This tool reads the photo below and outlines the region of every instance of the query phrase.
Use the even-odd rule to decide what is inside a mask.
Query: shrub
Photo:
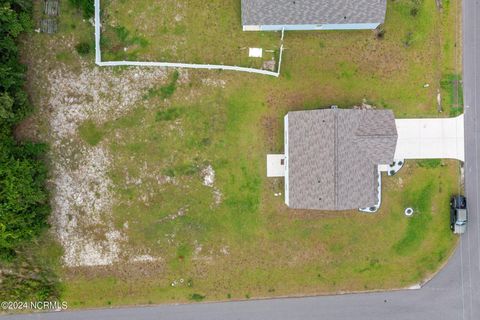
[[[414,40],[414,36],[413,32],[408,32],[405,37],[403,41],[403,43],[406,48],[410,47],[413,44]]]
[[[179,109],[177,108],[169,108],[171,109],[164,110],[157,112],[156,117],[156,121],[169,121],[177,119],[181,114]]]
[[[22,32],[30,29],[31,23],[29,6],[20,6],[15,2],[4,1],[0,16],[1,25],[0,44],[2,51],[0,58],[0,109],[0,259],[11,259],[15,254],[16,248],[21,244],[37,237],[47,225],[47,217],[49,213],[48,196],[44,186],[46,178],[46,168],[41,159],[46,149],[46,145],[31,143],[18,143],[13,136],[13,129],[31,110],[27,95],[24,90],[24,75],[25,67],[19,63],[18,50],[16,44],[17,38]]]
[[[129,31],[123,26],[118,26],[114,28],[115,33],[121,42],[126,43],[128,39],[129,35]]]
[[[70,0],[70,3],[76,7],[83,12],[83,16],[88,19],[94,16],[94,0]]]
[[[189,298],[191,300],[199,302],[205,299],[206,296],[196,293],[194,293],[190,295]]]
[[[90,43],[86,42],[79,42],[75,47],[76,51],[81,55],[84,56],[89,54],[91,50],[91,46]]]

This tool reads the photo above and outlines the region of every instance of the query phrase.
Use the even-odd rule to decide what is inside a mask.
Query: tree
[[[33,143],[18,143],[13,137],[13,130],[16,124],[23,119],[31,110],[27,95],[24,89],[25,67],[19,63],[18,50],[16,42],[20,34],[31,29],[32,23],[30,17],[31,1],[21,0],[14,0],[10,1],[0,0],[0,259],[15,256],[15,248],[24,242],[32,239],[40,233],[47,225],[47,218],[49,211],[48,196],[44,186],[46,178],[46,167],[41,158],[47,146]]]
[[[93,17],[94,13],[94,0],[70,0],[70,3],[77,7],[78,8],[83,11],[83,14],[85,18],[89,18]]]

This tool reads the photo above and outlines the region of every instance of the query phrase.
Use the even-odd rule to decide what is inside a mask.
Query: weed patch
[[[83,12],[83,16],[88,19],[94,16],[94,0],[69,0],[69,2]]]
[[[102,139],[104,134],[104,133],[93,121],[89,120],[86,120],[79,128],[79,133],[81,138],[90,145],[93,146],[97,145]]]
[[[197,164],[193,163],[186,163],[174,167],[165,169],[164,172],[165,175],[170,177],[187,176],[191,176],[199,172],[200,170],[199,166]]]
[[[177,88],[177,82],[179,77],[179,73],[175,70],[170,81],[166,86],[162,86],[158,88],[153,88],[149,90],[147,96],[144,98],[147,99],[155,97],[159,97],[162,99],[166,99],[171,97],[175,92]]]
[[[175,120],[181,116],[181,110],[178,108],[168,108],[170,109],[159,111],[157,112],[156,117],[156,121],[170,121]]]
[[[463,85],[462,80],[460,75],[453,74],[449,74],[443,76],[440,83],[443,94],[447,97],[442,99],[446,105],[449,111],[450,116],[456,116],[463,113],[463,103],[464,105],[463,96]]]

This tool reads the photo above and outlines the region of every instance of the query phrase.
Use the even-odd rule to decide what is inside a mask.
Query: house
[[[242,23],[244,31],[271,31],[294,30],[345,30],[374,29],[384,22],[386,10],[387,0],[242,0]]]
[[[285,176],[285,203],[292,209],[342,210],[379,207],[381,175],[380,168],[393,163],[397,140],[397,131],[393,112],[389,110],[381,110],[343,109],[334,108],[317,110],[289,112],[284,118],[285,128],[284,155],[268,155],[267,160],[267,173],[271,176]]]
[[[455,159],[461,161],[465,160],[464,129],[464,115],[450,118],[395,119],[392,111],[386,110],[365,109],[368,105],[364,105],[360,109],[341,109],[337,108],[289,112],[284,119],[284,154],[267,154],[267,177],[285,177],[285,203],[292,209],[340,210],[357,209],[367,212],[376,212],[381,205],[381,180],[382,172],[392,175],[399,171],[408,159]]]

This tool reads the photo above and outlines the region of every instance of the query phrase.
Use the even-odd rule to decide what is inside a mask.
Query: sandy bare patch
[[[213,187],[215,180],[215,171],[214,171],[212,166],[210,165],[207,166],[207,167],[202,170],[203,182],[204,185],[209,187]]]
[[[226,84],[226,81],[221,79],[204,78],[201,80],[203,85],[210,86],[214,87],[225,88]]]
[[[61,67],[51,72],[48,77],[49,86],[48,114],[51,139],[52,174],[54,190],[52,223],[65,251],[64,258],[65,265],[70,267],[104,265],[109,265],[123,257],[131,261],[146,261],[150,259],[145,256],[128,257],[127,250],[121,250],[127,239],[124,231],[129,227],[118,230],[113,226],[112,207],[114,196],[112,192],[112,183],[108,175],[112,161],[107,149],[101,144],[94,147],[87,145],[79,139],[77,129],[82,122],[89,119],[99,123],[122,116],[138,103],[146,89],[152,87],[158,82],[166,80],[166,70],[161,68],[149,69],[132,68],[121,71],[105,68],[91,67],[82,64],[81,72],[76,74]]]
[[[90,68],[84,65],[79,75],[72,73],[64,68],[60,68],[51,72],[48,78],[50,85],[50,98],[49,103],[53,110],[51,117],[51,127],[54,134],[60,137],[75,135],[77,126],[88,118],[100,122],[116,118],[131,110],[141,97],[145,89],[151,87],[154,83],[166,80],[166,71],[162,68],[143,69],[139,68],[130,68],[122,72],[98,67]]]
[[[154,257],[148,254],[146,254],[142,255],[135,256],[130,260],[133,262],[150,262],[161,261],[162,259]]]
[[[208,166],[204,168],[201,172],[201,173],[203,180],[203,185],[207,186],[208,187],[213,188],[214,203],[215,205],[219,205],[221,203],[223,196],[220,190],[214,186],[215,184],[215,172],[212,166],[208,164]]]

